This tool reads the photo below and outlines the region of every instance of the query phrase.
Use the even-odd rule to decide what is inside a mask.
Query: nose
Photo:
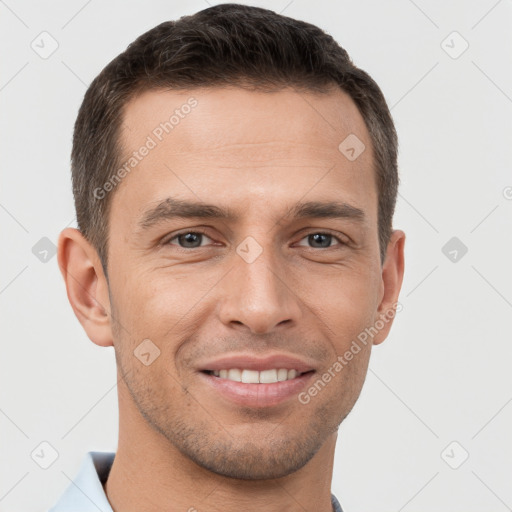
[[[243,325],[255,334],[266,334],[282,326],[290,327],[296,324],[301,315],[300,301],[299,297],[300,291],[295,288],[294,281],[286,270],[286,262],[278,263],[277,258],[271,253],[271,249],[265,249],[254,261],[248,262],[237,254],[234,255],[234,266],[223,281],[220,291],[219,302],[219,318],[226,326],[231,327]]]

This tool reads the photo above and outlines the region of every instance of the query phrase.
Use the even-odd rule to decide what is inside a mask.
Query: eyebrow
[[[192,202],[169,197],[144,213],[137,224],[140,229],[146,230],[158,224],[177,218],[218,219],[229,221],[236,221],[239,217],[230,209],[211,204],[199,202]],[[298,219],[309,218],[320,218],[347,219],[362,223],[366,218],[363,210],[347,203],[335,201],[310,201],[296,204],[283,218],[290,217]]]

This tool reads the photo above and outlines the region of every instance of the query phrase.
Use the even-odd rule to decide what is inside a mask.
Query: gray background
[[[406,231],[406,271],[401,297],[403,307],[387,340],[373,351],[366,383],[358,403],[340,429],[332,487],[346,511],[504,511],[512,507],[512,405],[510,320],[512,311],[512,124],[512,6],[510,0],[461,1],[281,1],[251,2],[321,26],[345,47],[357,65],[368,71],[380,85],[390,105],[399,132],[401,186],[394,226]],[[99,348],[87,339],[71,309],[52,248],[64,226],[75,226],[69,167],[72,127],[87,84],[138,35],[161,22],[201,10],[214,2],[115,1],[83,0],[45,2],[0,0],[0,31],[3,49],[0,76],[2,181],[0,207],[3,234],[0,298],[3,325],[0,379],[0,511],[42,511],[52,505],[71,480],[87,450],[116,451],[118,421],[114,348]],[[59,456],[47,470],[40,467],[30,455],[43,441],[51,444]],[[59,44],[54,54],[41,58],[40,52],[51,50],[52,38]]]

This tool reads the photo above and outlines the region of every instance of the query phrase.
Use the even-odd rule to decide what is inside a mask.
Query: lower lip
[[[239,405],[253,407],[268,407],[277,405],[298,394],[307,384],[315,372],[308,372],[290,380],[266,384],[251,384],[234,381],[218,377],[200,371],[200,377],[205,380],[207,384],[211,386],[224,397],[228,399],[232,402]]]

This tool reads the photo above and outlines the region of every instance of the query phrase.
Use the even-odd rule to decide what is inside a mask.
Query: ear
[[[388,335],[396,313],[402,309],[398,301],[399,294],[402,284],[404,272],[404,256],[405,234],[402,230],[394,230],[391,235],[382,269],[382,295],[375,320],[375,328],[379,327],[376,334],[373,339],[373,344],[377,345],[383,342]]]
[[[60,234],[58,244],[58,263],[66,285],[68,299],[75,314],[91,341],[100,346],[113,346],[113,341],[111,327],[111,309],[107,281],[99,258],[96,250],[85,238],[80,231],[74,228],[66,228]]]

